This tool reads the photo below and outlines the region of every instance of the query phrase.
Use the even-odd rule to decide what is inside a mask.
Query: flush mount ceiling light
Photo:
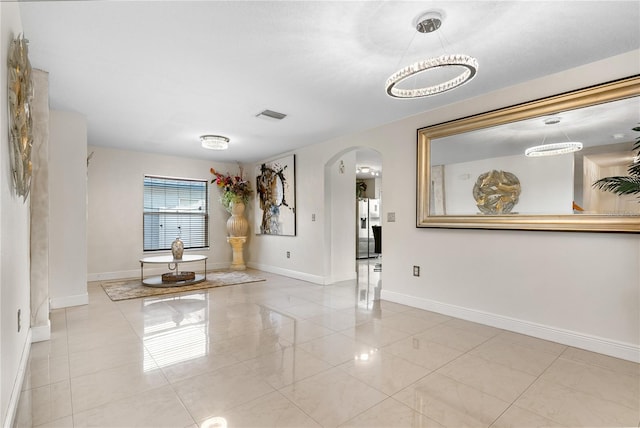
[[[448,91],[458,87],[470,81],[477,73],[478,67],[478,63],[476,59],[467,55],[461,54],[454,54],[452,55],[444,55],[419,61],[414,63],[399,70],[393,74],[387,79],[385,87],[388,95],[392,97],[404,99],[428,97]],[[409,78],[424,72],[438,68],[453,68],[456,67],[464,69],[460,74],[453,78],[444,82],[434,85],[410,89],[406,89],[398,88],[397,85]],[[428,12],[418,18],[415,26],[417,31],[421,33],[431,33],[436,31],[442,26],[442,16],[436,12]]]
[[[217,135],[203,135],[199,137],[203,148],[214,150],[227,150],[230,139],[226,137]]]
[[[545,135],[542,142],[543,144],[525,149],[525,156],[530,157],[537,157],[557,155],[570,153],[582,150],[583,146],[581,142],[570,141],[550,144],[544,144],[546,137]],[[560,117],[552,117],[544,120],[544,125],[554,125],[560,123],[561,119]],[[565,132],[565,138],[566,136],[568,141],[569,139]]]

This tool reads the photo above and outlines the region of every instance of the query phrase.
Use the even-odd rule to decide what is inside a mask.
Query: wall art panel
[[[256,225],[255,229],[257,234],[295,236],[296,232],[295,185],[295,155],[291,155],[278,159],[260,164],[256,170],[256,213],[255,217]]]

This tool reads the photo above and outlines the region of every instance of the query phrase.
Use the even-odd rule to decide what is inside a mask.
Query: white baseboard
[[[86,276],[88,281],[99,281],[116,280],[134,278],[139,278],[141,274],[140,269],[136,269],[132,270],[118,271],[112,272],[90,273]],[[153,267],[150,265],[145,264],[144,273],[145,277],[150,276],[160,275],[163,273],[167,272],[167,268],[165,264],[160,267]],[[223,262],[213,263],[207,262],[207,271],[223,269],[229,268],[231,262]]]
[[[282,268],[250,262],[248,262],[247,266],[253,269],[261,270],[267,272],[278,274],[284,276],[293,278],[298,279],[320,285],[324,285],[328,284],[327,280],[322,276],[314,275],[306,273]]]
[[[3,428],[12,428],[18,407],[20,397],[27,367],[31,348],[32,338],[32,334],[31,329],[29,329],[24,346],[14,384],[11,393],[5,419],[3,422]]]
[[[57,309],[84,305],[88,304],[88,293],[82,293],[84,294],[54,298],[50,298],[50,309]]]
[[[51,325],[50,320],[47,320],[47,323],[48,324],[34,327],[31,327],[31,343],[42,342],[50,339],[51,335]]]
[[[337,282],[348,281],[357,279],[357,272],[353,271],[354,272],[344,273],[343,274],[336,276],[332,276],[329,283],[327,284],[333,284]]]
[[[393,292],[381,289],[381,298],[385,300],[439,313],[450,316],[499,328],[595,352],[635,362],[640,363],[640,346],[555,327],[481,311]]]

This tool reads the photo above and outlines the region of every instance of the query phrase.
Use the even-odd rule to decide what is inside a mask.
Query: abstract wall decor
[[[256,225],[255,229],[257,234],[281,235],[296,236],[295,184],[295,155],[290,155],[276,160],[260,164],[256,169]]]
[[[8,54],[8,93],[10,158],[13,182],[18,196],[22,196],[25,202],[29,194],[32,172],[31,151],[33,144],[33,132],[31,108],[34,93],[31,73],[32,69],[28,57],[28,40],[23,37],[19,37],[11,41]]]
[[[503,214],[510,213],[514,207],[518,202],[521,191],[520,181],[514,174],[506,171],[491,170],[479,176],[473,188],[473,195],[479,210],[484,214]]]

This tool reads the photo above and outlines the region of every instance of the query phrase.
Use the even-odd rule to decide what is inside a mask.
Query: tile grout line
[[[573,360],[569,358],[563,358],[562,355],[571,347],[567,346],[566,348],[558,357],[554,362],[558,360],[563,360],[571,363],[580,365],[586,367],[594,368],[614,373],[620,376],[630,377],[634,377],[625,373],[618,372],[614,370],[604,367],[586,362],[578,361]],[[640,406],[637,408],[631,408],[624,404],[619,403],[611,400],[607,398],[599,397],[589,392],[582,390],[578,389],[568,385],[557,384],[572,391],[583,394],[605,401],[625,407],[633,411],[637,411],[640,410]],[[640,381],[640,376],[637,380]],[[552,381],[553,383],[557,383]]]
[[[67,312],[68,308],[64,308],[64,313],[66,346],[67,350],[66,354],[67,362],[68,373],[69,385],[69,397],[70,401],[71,413],[72,422],[75,427],[76,419],[73,401],[73,393],[71,373],[71,361],[70,354],[69,341],[68,326],[69,328],[68,321]]]
[[[532,388],[554,363],[558,360],[568,347],[564,347],[566,348],[554,358],[540,374],[517,396],[509,405],[488,427],[492,427],[508,410],[512,408],[521,397],[528,391]],[[537,415],[550,420],[561,425],[561,423],[553,419],[543,415],[538,414],[538,413],[528,409],[524,409]]]

